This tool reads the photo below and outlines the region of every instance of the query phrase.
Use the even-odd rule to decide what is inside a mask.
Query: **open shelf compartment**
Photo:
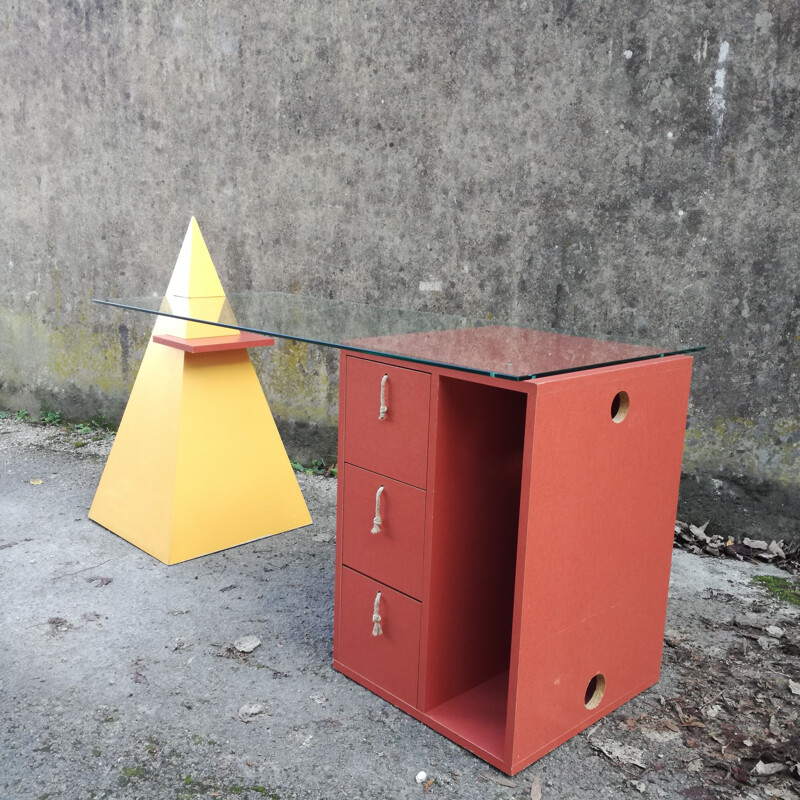
[[[456,737],[502,761],[508,749],[506,726],[520,501],[527,394],[471,381],[442,376],[439,381],[429,588],[427,603],[427,646],[422,667],[420,710]]]

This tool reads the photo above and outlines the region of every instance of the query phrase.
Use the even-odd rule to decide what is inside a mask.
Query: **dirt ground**
[[[576,800],[610,797],[796,799],[800,797],[800,608],[752,579],[757,575],[792,578],[773,564],[675,550],[661,682],[511,779],[336,672],[331,667],[336,482],[326,477],[299,476],[314,525],[168,568],[87,519],[87,512],[112,439],[103,433],[0,420],[0,799],[21,800],[112,798],[439,798],[532,798]],[[240,651],[242,637],[256,637],[261,643],[249,653]],[[684,529],[684,546],[720,551],[732,545],[698,547]]]

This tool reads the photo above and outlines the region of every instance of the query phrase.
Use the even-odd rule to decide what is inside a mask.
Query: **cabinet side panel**
[[[518,769],[533,752],[540,755],[658,680],[692,358],[681,356],[537,380],[523,585],[517,609],[518,641],[513,757]]]

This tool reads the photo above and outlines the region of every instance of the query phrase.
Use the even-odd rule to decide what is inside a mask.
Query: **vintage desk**
[[[516,772],[659,680],[674,524],[689,390],[693,347],[660,348],[504,326],[452,316],[398,311],[278,293],[229,295],[240,331],[340,348],[339,470],[334,637],[334,668],[507,773]],[[161,298],[116,302],[121,307],[158,314]]]

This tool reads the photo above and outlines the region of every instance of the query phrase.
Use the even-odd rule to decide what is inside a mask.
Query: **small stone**
[[[251,721],[254,718],[267,712],[267,707],[262,703],[252,703],[243,705],[239,710],[238,715],[240,720],[246,723]]]
[[[416,774],[415,780],[417,784],[422,784],[426,782],[427,778],[427,774],[425,771],[421,771]]]

